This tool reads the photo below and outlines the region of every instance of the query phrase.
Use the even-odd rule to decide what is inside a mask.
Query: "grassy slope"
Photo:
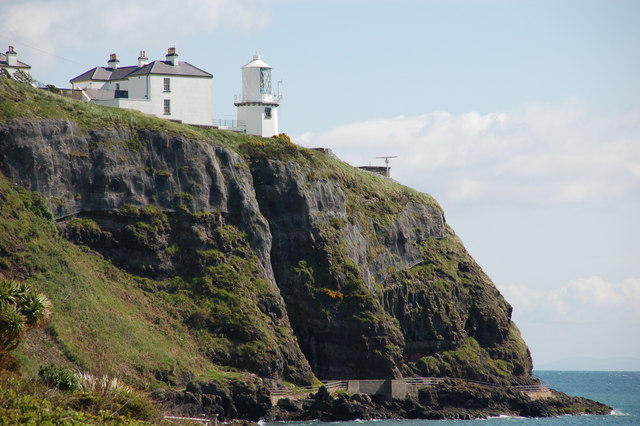
[[[29,277],[29,282],[49,296],[53,304],[55,313],[47,333],[68,359],[79,367],[96,373],[116,375],[135,382],[148,377],[158,370],[186,368],[192,370],[208,370],[214,366],[197,350],[197,346],[176,314],[173,305],[143,291],[138,280],[116,268],[99,256],[93,255],[61,238],[56,231],[53,221],[40,197],[10,183],[2,176],[0,182],[0,262],[5,273],[21,277]],[[29,349],[34,354],[42,354],[35,359],[22,352],[26,370],[33,372],[39,367],[35,363],[44,361],[51,349],[50,340],[44,339],[40,343],[30,342]]]

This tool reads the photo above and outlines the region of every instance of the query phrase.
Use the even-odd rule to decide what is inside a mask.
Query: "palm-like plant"
[[[0,279],[0,350],[12,350],[17,346],[23,334],[28,328],[43,327],[47,322],[51,314],[51,304],[47,297],[38,293],[26,283],[12,280]]]

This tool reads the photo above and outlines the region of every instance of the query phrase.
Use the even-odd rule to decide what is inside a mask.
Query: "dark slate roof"
[[[139,68],[136,66],[129,66],[125,67],[120,67],[111,71],[111,76],[110,74],[109,80],[121,80],[125,79],[131,74],[137,70]]]
[[[135,66],[129,66],[127,67],[121,67],[116,69],[101,67],[96,67],[70,80],[69,82],[94,80],[95,81],[103,81],[122,80],[127,78],[128,76],[139,68]]]
[[[9,66],[7,60],[6,54],[0,53],[0,66],[5,67]],[[19,62],[18,60],[16,65],[11,67],[18,68],[22,68],[29,69],[32,67],[31,66],[20,61]]]
[[[98,67],[92,69],[70,80],[70,82],[94,80],[101,81],[107,81],[122,80],[132,76],[146,75],[150,74],[173,75],[184,76],[205,77],[210,78],[214,76],[186,62],[179,61],[177,65],[173,65],[169,62],[165,61],[154,61],[141,67],[133,66],[121,67],[114,69],[110,68]]]
[[[131,75],[159,74],[168,75],[195,76],[200,77],[213,77],[212,74],[206,72],[186,62],[181,61],[176,65],[172,65],[171,62],[165,61],[154,61],[134,71]]]

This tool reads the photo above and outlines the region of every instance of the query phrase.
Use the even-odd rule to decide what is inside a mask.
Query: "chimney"
[[[108,68],[115,69],[119,68],[118,67],[119,61],[117,58],[117,56],[115,53],[111,53],[113,54],[110,54],[110,58],[108,62],[107,61]]]
[[[8,50],[6,53],[7,64],[10,66],[16,66],[17,64],[17,54],[15,51],[13,46],[9,46]]]
[[[174,47],[170,47],[166,56],[166,61],[171,63],[173,65],[178,65],[179,61],[178,60],[178,55],[176,52],[176,48]]]
[[[149,60],[147,56],[146,55],[146,51],[142,50],[141,52],[140,50],[140,55],[138,58],[138,67],[142,67],[148,64],[149,62]]]

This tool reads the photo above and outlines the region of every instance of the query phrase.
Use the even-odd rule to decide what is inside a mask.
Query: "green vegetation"
[[[24,368],[27,373],[35,374],[39,364],[46,360],[39,356],[51,340],[62,356],[85,370],[115,375],[140,386],[155,386],[154,371],[159,370],[173,371],[177,374],[183,370],[206,370],[214,366],[200,351],[172,304],[163,304],[160,296],[142,291],[146,281],[126,274],[101,258],[89,255],[82,249],[62,239],[57,233],[50,214],[42,208],[44,204],[39,196],[9,183],[0,176],[0,196],[4,201],[0,206],[0,248],[2,268],[15,275],[30,274],[29,285],[49,295],[58,315],[54,315],[48,328],[46,340],[30,342],[31,357],[19,347],[17,351],[25,362]],[[76,224],[94,227],[91,222],[76,220]],[[142,210],[139,214],[154,212],[151,208]]]
[[[506,361],[501,361],[493,360],[485,349],[481,347],[473,337],[467,337],[464,342],[458,349],[454,350],[441,352],[434,356],[427,356],[422,358],[417,362],[416,366],[422,375],[429,376],[458,377],[474,377],[480,380],[493,381],[496,376],[506,377],[510,372],[507,370]]]
[[[42,365],[39,370],[38,375],[41,381],[48,387],[66,391],[73,391],[81,389],[77,378],[67,367],[50,364],[48,365]]]
[[[87,218],[76,217],[67,222],[66,228],[70,231],[76,232],[89,231],[97,232],[101,231],[100,227],[94,220]]]
[[[43,327],[49,319],[51,312],[51,304],[46,296],[38,293],[26,283],[10,280],[0,279],[0,350],[8,351],[14,349],[18,344],[21,338],[28,328]]]
[[[149,397],[144,393],[133,391],[128,393],[108,392],[94,392],[78,388],[71,390],[63,390],[53,387],[49,387],[37,381],[19,378],[15,376],[0,372],[0,424],[31,424],[100,425],[104,424],[115,425],[132,425],[157,424],[162,420],[162,416],[154,407]]]

